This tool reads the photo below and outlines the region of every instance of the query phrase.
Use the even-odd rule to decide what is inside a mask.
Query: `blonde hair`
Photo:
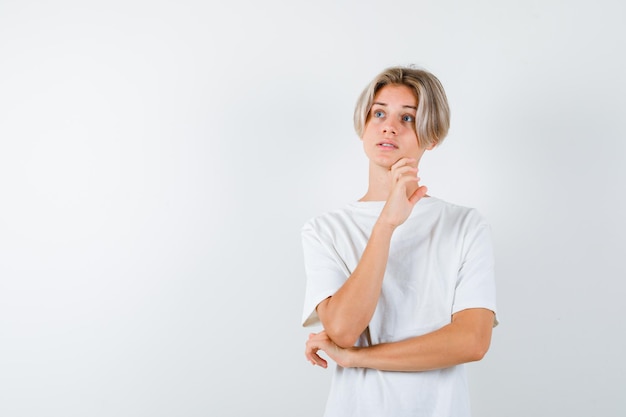
[[[354,115],[354,126],[358,136],[362,137],[366,125],[369,120],[370,112],[375,96],[380,89],[388,85],[405,85],[412,89],[418,101],[415,123],[415,128],[419,146],[423,148],[439,145],[447,135],[450,123],[450,112],[445,92],[439,80],[432,74],[424,70],[408,67],[392,67],[386,69],[374,78],[361,94],[356,105]]]

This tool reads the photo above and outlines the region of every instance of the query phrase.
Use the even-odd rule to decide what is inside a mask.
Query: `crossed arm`
[[[417,181],[416,170],[406,165],[402,159],[390,169],[393,180],[392,190],[385,206],[371,233],[368,243],[356,268],[341,288],[332,296],[322,301],[317,307],[317,313],[324,328],[322,332],[310,335],[305,347],[305,356],[312,364],[327,367],[327,361],[318,355],[319,350],[323,351],[340,366],[369,368],[392,371],[422,371],[442,368],[482,359],[489,347],[494,319],[494,313],[487,309],[478,308],[459,311],[452,316],[451,323],[433,332],[401,341],[365,347],[353,347],[358,338],[368,325],[373,315],[379,298],[389,253],[390,242],[395,228],[404,222],[414,206],[426,193],[426,187],[420,187],[408,197],[406,191],[411,181]]]
[[[423,335],[396,342],[380,344],[368,347],[354,347],[342,348],[331,339],[326,331],[310,335],[306,345],[305,355],[312,364],[327,368],[327,361],[318,355],[319,350],[323,351],[341,367],[359,367],[390,371],[424,371],[448,367],[482,359],[489,347],[494,319],[494,313],[488,309],[476,308],[461,311],[453,315],[451,323],[433,332]]]

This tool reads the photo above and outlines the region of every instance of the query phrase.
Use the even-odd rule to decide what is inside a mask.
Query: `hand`
[[[348,360],[351,349],[344,349],[335,344],[327,335],[325,331],[318,333],[311,333],[306,343],[305,352],[305,356],[310,363],[326,368],[328,365],[327,361],[318,355],[319,350],[323,351],[340,366],[347,367],[349,362]]]
[[[427,190],[426,186],[418,186],[419,177],[417,177],[418,170],[416,166],[412,165],[417,161],[412,158],[402,158],[390,168],[391,184],[391,190],[385,205],[379,219],[385,223],[395,228],[401,224],[407,219],[416,203],[426,194]]]

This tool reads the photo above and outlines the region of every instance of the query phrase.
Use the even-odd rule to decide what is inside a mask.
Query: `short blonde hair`
[[[369,120],[370,112],[375,96],[380,89],[388,85],[405,85],[412,89],[418,101],[415,123],[415,128],[419,146],[423,148],[439,145],[447,135],[450,123],[450,112],[445,92],[441,83],[433,74],[424,70],[410,67],[392,67],[386,69],[374,78],[361,94],[357,102],[354,114],[354,126],[358,136],[362,137],[366,125]]]

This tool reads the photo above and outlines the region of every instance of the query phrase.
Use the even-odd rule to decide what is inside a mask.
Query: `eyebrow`
[[[387,106],[387,104],[386,103],[378,102],[374,102],[373,101],[372,106],[376,105]],[[401,107],[405,108],[409,108],[415,110],[417,110],[417,108],[416,106],[404,105]]]

